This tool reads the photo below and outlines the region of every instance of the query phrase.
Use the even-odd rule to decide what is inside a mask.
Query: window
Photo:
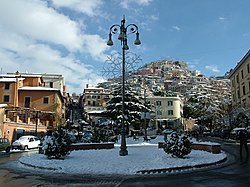
[[[173,115],[173,110],[168,110],[168,115]]]
[[[30,108],[31,97],[28,96],[24,98],[24,107],[26,108]]]
[[[53,88],[53,82],[48,83],[50,84],[50,88]]]
[[[250,64],[247,64],[247,72],[250,73]]]
[[[9,95],[4,95],[4,102],[9,102],[10,100],[10,99]]]
[[[168,101],[168,106],[173,106],[173,101]]]
[[[244,96],[246,94],[245,89],[245,85],[243,85],[242,90],[244,92],[242,92]]]
[[[44,97],[43,100],[43,104],[49,104],[49,97]]]
[[[232,85],[230,86],[234,87],[235,85],[235,80],[233,79],[232,81]]]
[[[232,96],[234,103],[235,101],[235,94],[233,94]]]
[[[5,90],[9,90],[10,88],[10,83],[5,83]]]
[[[237,90],[237,96],[239,100],[240,98],[240,90]]]
[[[243,80],[244,77],[244,73],[242,69],[241,71],[241,77]]]
[[[239,83],[239,75],[237,74],[236,78],[236,82]]]
[[[30,137],[29,142],[33,142],[34,140],[35,139],[31,138]]]
[[[161,101],[156,101],[156,106],[161,106]]]

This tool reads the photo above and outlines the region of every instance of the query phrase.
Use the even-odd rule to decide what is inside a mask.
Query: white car
[[[40,143],[40,141],[37,137],[29,135],[25,136],[20,137],[18,140],[17,140],[12,143],[12,149],[21,149],[25,150],[27,149],[38,148]]]

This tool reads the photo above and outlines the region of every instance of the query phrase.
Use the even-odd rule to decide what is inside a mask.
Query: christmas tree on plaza
[[[149,112],[150,110],[149,106],[142,102],[141,96],[136,92],[131,89],[132,85],[125,84],[124,103],[124,115],[126,131],[128,133],[130,127],[134,129],[139,130],[141,126],[142,122],[141,121],[141,113],[144,112]],[[115,122],[115,126],[117,126],[119,130],[120,129],[122,122],[122,87],[120,84],[115,88],[113,89],[111,98],[107,103],[105,114],[112,120]]]

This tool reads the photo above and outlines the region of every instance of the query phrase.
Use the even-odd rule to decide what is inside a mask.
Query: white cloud
[[[220,17],[218,18],[220,21],[224,21],[226,19],[224,17]]]
[[[151,0],[122,0],[120,4],[123,8],[128,9],[129,9],[131,4],[136,4],[140,6],[147,6],[153,1]]]
[[[67,0],[52,0],[55,7],[65,7],[73,10],[79,12],[83,13],[89,16],[94,16],[98,15],[100,6],[102,5],[102,0]]]
[[[104,61],[106,60],[106,56],[108,56],[103,53],[107,48],[106,41],[108,39],[103,39],[98,35],[83,35],[84,47],[83,51],[84,50],[90,54],[91,54],[92,58],[96,60]]]
[[[82,44],[82,39],[80,34],[80,30],[76,22],[72,21],[65,16],[56,12],[53,8],[48,8],[46,3],[39,1],[32,1],[28,0],[26,1],[14,0],[12,1],[4,0],[0,2],[0,25],[7,31],[14,31],[18,34],[24,37],[28,37],[34,40],[39,41],[51,42],[52,43],[62,45],[70,51],[80,49]],[[15,4],[15,6],[12,5]]]
[[[176,26],[172,26],[172,30],[173,29],[177,31],[180,31],[182,29],[180,27]]]
[[[216,65],[208,65],[210,66],[205,66],[206,69],[210,71],[218,73],[219,71],[220,73],[220,71]]]
[[[159,18],[160,17],[156,15],[152,15],[150,16],[151,20],[157,21]]]
[[[2,0],[0,3],[0,34],[1,38],[0,47],[0,65],[3,73],[21,71],[19,72],[40,73],[51,73],[62,74],[65,78],[67,88],[67,92],[73,93],[71,92],[81,93],[83,90],[83,80],[87,80],[96,83],[103,79],[96,72],[95,68],[82,62],[82,59],[78,59],[78,54],[81,53],[81,56],[90,56],[92,60],[98,60],[103,62],[106,56],[104,52],[107,48],[104,40],[98,35],[92,35],[83,33],[81,24],[56,11],[55,9],[49,8],[47,2],[43,1],[27,0],[23,1],[19,0],[14,0],[10,1],[6,0]]]

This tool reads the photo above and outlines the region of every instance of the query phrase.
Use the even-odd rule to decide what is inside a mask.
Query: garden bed
[[[70,149],[71,151],[76,150],[85,150],[100,149],[113,149],[114,147],[114,143],[82,143],[80,144],[72,144],[70,147]]]
[[[222,153],[221,152],[221,145],[217,143],[205,142],[195,142],[197,143],[192,143],[191,146],[192,149],[197,150],[202,150],[210,152],[214,154]],[[165,142],[158,142],[158,148],[163,148],[165,144]]]

